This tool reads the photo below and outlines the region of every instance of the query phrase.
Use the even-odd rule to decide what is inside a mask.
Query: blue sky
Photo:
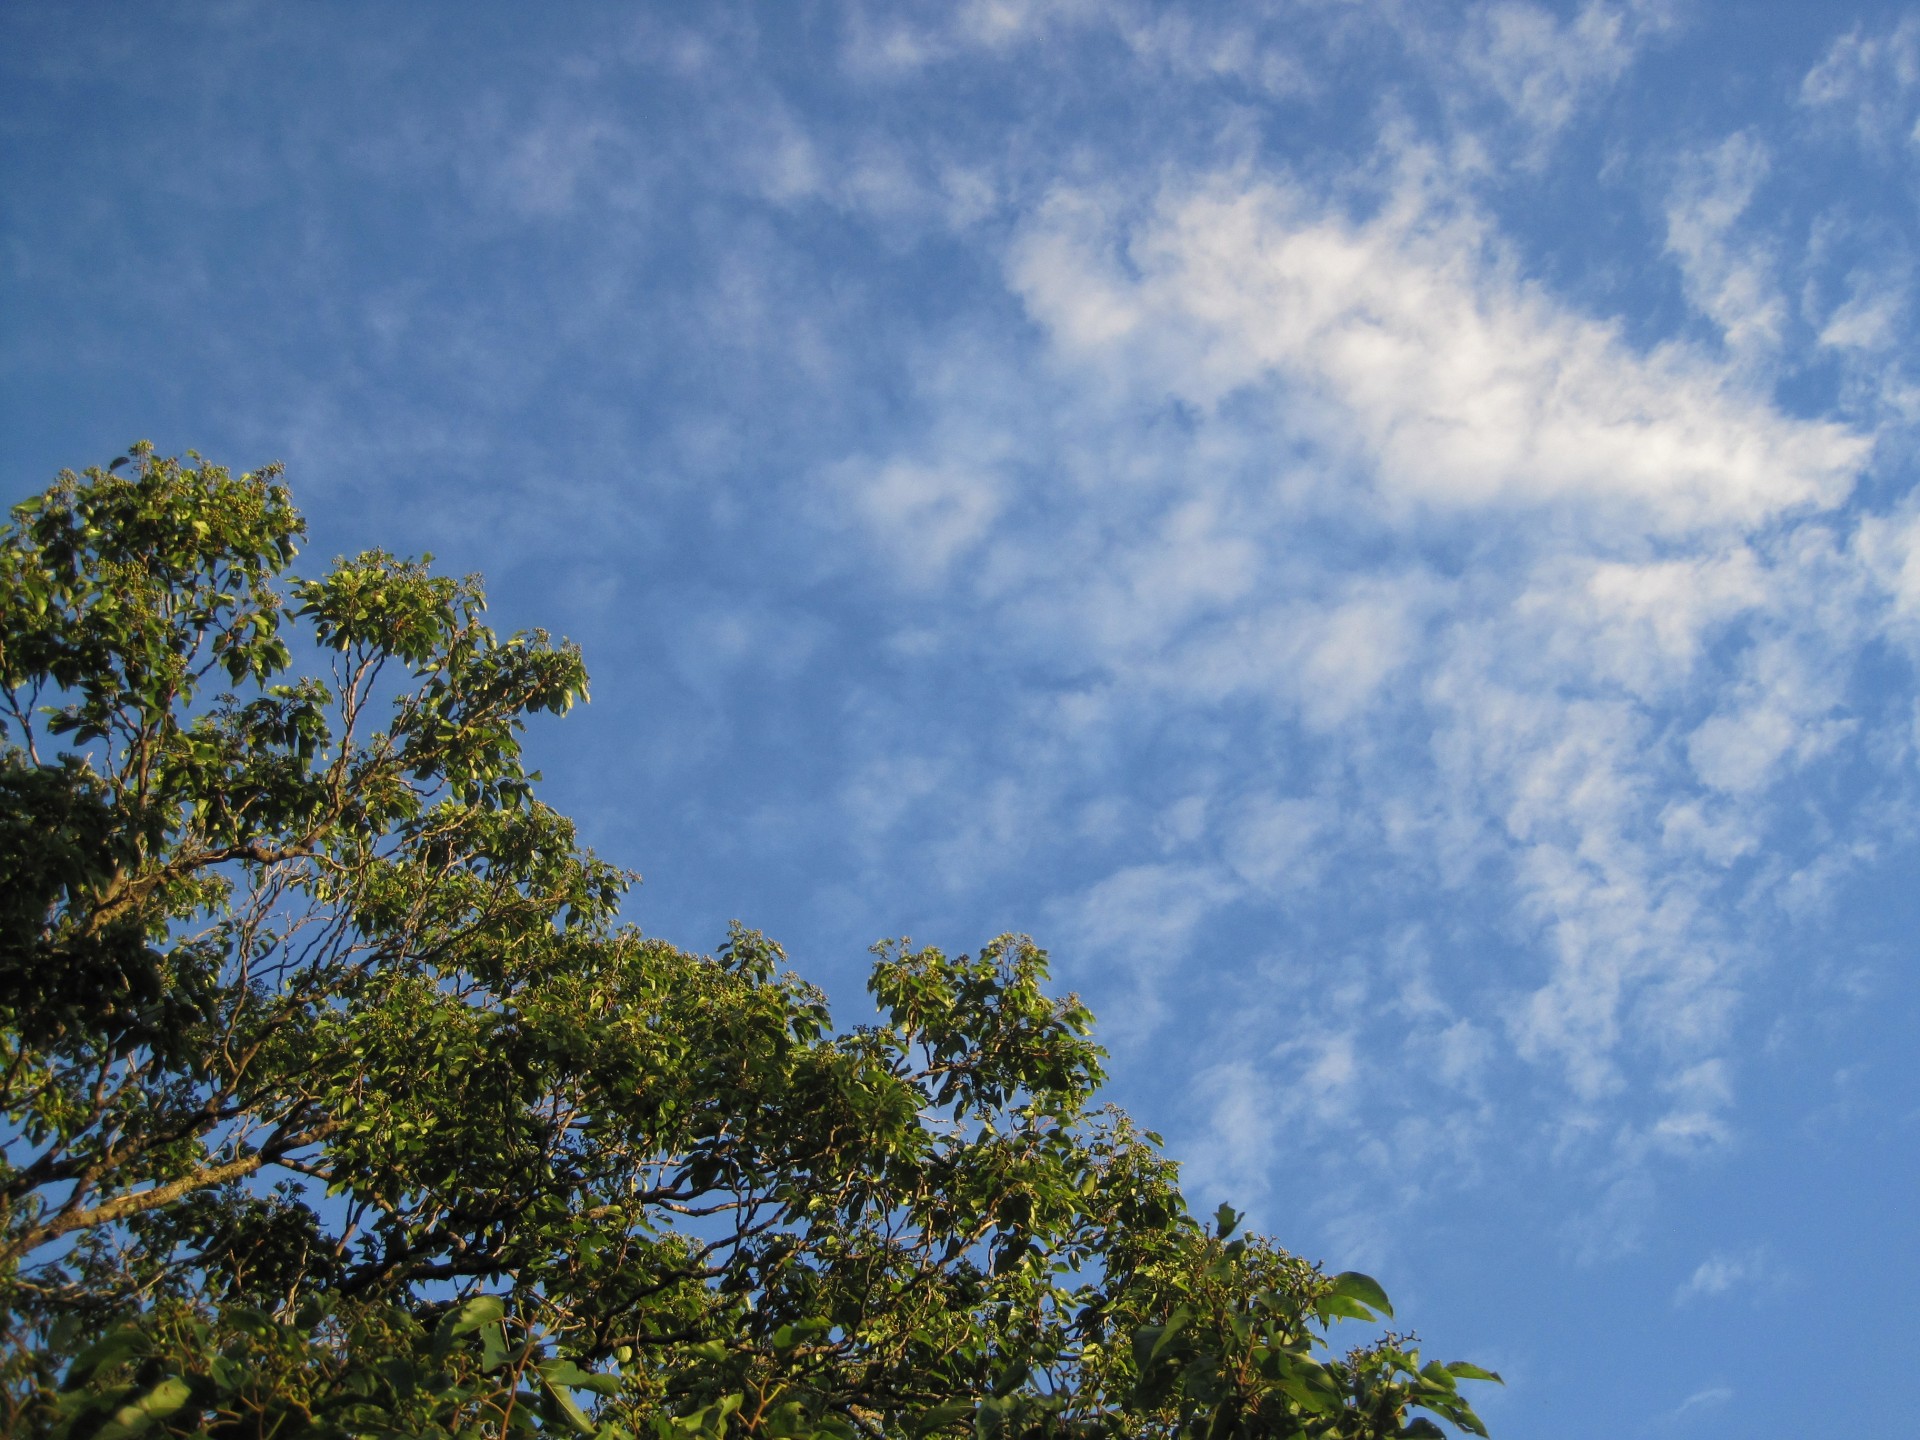
[[[14,495],[144,438],[242,467],[281,458],[312,525],[311,560],[377,543],[485,574],[502,627],[545,625],[586,647],[595,703],[534,737],[552,799],[647,881],[629,911],[648,931],[707,948],[735,915],[772,932],[855,1020],[868,942],[900,933],[960,950],[1006,928],[1033,932],[1102,1019],[1119,1100],[1168,1137],[1201,1201],[1231,1200],[1296,1250],[1378,1275],[1432,1347],[1506,1372],[1483,1412],[1505,1436],[1871,1435],[1905,1424],[1920,1292],[1915,654],[1920,653],[1919,350],[1912,339],[1920,165],[1920,13],[1895,6],[1608,0],[1579,5],[958,0],[948,4],[83,6],[15,0],[0,17],[0,457]]]

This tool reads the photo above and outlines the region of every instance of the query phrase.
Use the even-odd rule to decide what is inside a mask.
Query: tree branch
[[[321,1139],[338,1128],[338,1121],[329,1120],[292,1134],[277,1131],[262,1148],[251,1155],[200,1170],[170,1182],[108,1200],[89,1208],[62,1214],[44,1224],[30,1227],[0,1252],[0,1271],[36,1248],[73,1231],[111,1224],[167,1205],[191,1193],[248,1176],[288,1152]]]

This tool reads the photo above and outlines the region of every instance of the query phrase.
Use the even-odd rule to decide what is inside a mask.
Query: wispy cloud
[[[1698,1411],[1717,1409],[1732,1400],[1736,1394],[1731,1387],[1723,1385],[1713,1385],[1694,1392],[1686,1397],[1667,1417],[1675,1420]]]
[[[1311,738],[1306,771],[1265,783],[1197,777],[1182,839],[1161,859],[1125,858],[1059,910],[1078,951],[1121,956],[1150,1017],[1207,927],[1275,905],[1294,912],[1332,864],[1399,866],[1396,886],[1506,897],[1481,919],[1528,958],[1492,985],[1445,950],[1433,961],[1431,1035],[1449,1036],[1455,1074],[1481,1073],[1496,1057],[1557,1072],[1566,1089],[1531,1122],[1626,1166],[1723,1144],[1732,1090],[1722,1064],[1752,949],[1719,898],[1770,833],[1777,787],[1847,744],[1850,666],[1886,590],[1837,514],[1870,452],[1866,436],[1778,410],[1731,359],[1679,345],[1640,350],[1530,281],[1471,202],[1406,158],[1384,193],[1325,194],[1255,168],[1220,173],[1147,192],[1062,186],[1015,235],[1006,274],[1053,353],[1047,420],[1013,419],[1029,455],[1074,457],[1041,489],[1042,462],[998,477],[958,510],[970,625],[989,615],[1001,645],[1100,675],[1102,725],[1121,734],[1230,709]],[[1331,1052],[1308,1054],[1243,1047],[1204,1073],[1214,1172],[1240,1176],[1280,1126],[1379,1132],[1400,1103],[1454,1115],[1461,1145],[1484,1130],[1476,1099],[1354,1083]],[[1707,306],[1746,336],[1770,325],[1767,296],[1741,293],[1720,245],[1761,163],[1743,150],[1711,158],[1679,228]],[[902,471],[883,457],[847,482],[881,538]],[[1237,988],[1241,1006],[1272,1016],[1297,1002],[1284,986],[1269,996]],[[1307,1030],[1346,1034],[1337,1007],[1317,1000]],[[1352,962],[1295,958],[1329,980]],[[1464,1018],[1492,1002],[1501,1022],[1492,1030]],[[1258,1119],[1247,1096],[1263,1084],[1272,1098]],[[1882,570],[1903,542],[1885,536]]]
[[[1863,140],[1883,153],[1895,152],[1915,142],[1915,91],[1920,88],[1920,22],[1910,17],[1877,34],[1859,26],[1834,41],[1822,59],[1804,77],[1799,94],[1805,105],[1851,124]]]
[[[1429,206],[1417,188],[1394,195],[1375,219],[1357,223],[1281,183],[1225,178],[1161,196],[1143,223],[1127,228],[1098,195],[1061,191],[1015,250],[1012,280],[1068,357],[1144,392],[1211,408],[1246,388],[1277,381],[1299,390],[1296,426],[1335,456],[1367,465],[1374,494],[1394,508],[1565,505],[1564,514],[1614,527],[1621,539],[1759,522],[1795,506],[1842,500],[1865,446],[1835,426],[1791,421],[1741,389],[1731,375],[1681,350],[1633,355],[1605,325],[1565,311],[1512,272],[1493,237],[1470,213]]]
[[[1681,1305],[1721,1296],[1735,1289],[1772,1284],[1777,1280],[1776,1270],[1763,1250],[1756,1249],[1734,1254],[1717,1251],[1701,1262],[1673,1294],[1674,1305]]]
[[[1594,93],[1620,80],[1646,44],[1674,26],[1674,6],[1664,0],[1629,0],[1629,4],[1590,0],[1570,16],[1523,0],[1500,0],[1473,6],[1458,41],[1460,61],[1466,73],[1487,86],[1534,137],[1534,159],[1542,158],[1542,148],[1590,102]]]
[[[1780,342],[1787,307],[1773,273],[1776,263],[1764,236],[1757,236],[1748,220],[1755,196],[1765,181],[1772,161],[1765,145],[1751,133],[1739,133],[1687,159],[1667,204],[1667,248],[1679,263],[1690,301],[1721,331],[1728,349],[1735,357],[1748,358],[1771,351]]]
[[[746,912],[857,1015],[863,942],[899,930],[954,948],[1000,928],[1031,929],[1098,1013],[1118,1098],[1166,1132],[1196,1194],[1250,1207],[1292,1245],[1439,1285],[1442,1253],[1488,1271],[1672,1253],[1671,1171],[1753,1230],[1666,1272],[1636,1261],[1588,1273],[1569,1332],[1595,1353],[1608,1326],[1690,1332],[1657,1382],[1607,1395],[1603,1429],[1688,1395],[1671,1428],[1708,1429],[1748,1386],[1691,1342],[1739,1349],[1801,1221],[1750,1184],[1774,1134],[1817,1129],[1823,1146],[1882,1147],[1898,1083],[1904,879],[1920,836],[1920,519],[1911,196],[1920,158],[1920,19],[1752,24],[1742,11],[1661,0],[1248,0],[868,0],[551,16],[539,7],[393,7],[377,26],[332,27],[305,7],[221,6],[105,26],[52,1],[0,6],[7,168],[4,446],[23,485],[138,432],[242,462],[285,457],[325,550],[382,542],[487,572],[501,625],[562,625],[586,647],[599,697],[543,758],[557,797],[602,849],[649,871],[634,919],[695,945]],[[1508,1403],[1551,1415],[1588,1400],[1572,1378],[1528,1388],[1520,1365]],[[1898,1216],[1897,1171],[1800,1182],[1883,1189]],[[1489,1322],[1530,1326],[1577,1287]]]

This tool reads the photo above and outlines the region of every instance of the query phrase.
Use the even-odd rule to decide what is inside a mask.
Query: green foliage
[[[587,691],[579,653],[537,632],[502,639],[484,625],[481,589],[377,551],[337,562],[318,580],[285,579],[303,527],[274,470],[241,476],[135,447],[128,468],[64,475],[0,531],[0,1107],[0,1430],[63,1437],[581,1434],[605,1437],[1406,1436],[1442,1434],[1428,1415],[1483,1434],[1456,1386],[1485,1372],[1429,1362],[1391,1333],[1336,1358],[1325,1347],[1330,1322],[1391,1317],[1385,1294],[1364,1275],[1329,1276],[1218,1215],[1210,1227],[1190,1215],[1158,1142],[1097,1101],[1102,1059],[1083,1006],[1047,995],[1045,954],[1006,935],[968,956],[882,945],[871,977],[880,1023],[838,1032],[819,992],[783,970],[779,947],[742,928],[711,958],[644,937],[617,918],[631,876],[584,851],[520,762],[524,718],[564,712]]]

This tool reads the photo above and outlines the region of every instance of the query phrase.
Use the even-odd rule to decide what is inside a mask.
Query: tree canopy
[[[0,1298],[0,1431],[84,1440],[134,1436],[593,1435],[604,1437],[1405,1436],[1484,1431],[1458,1389],[1479,1368],[1424,1360],[1409,1338],[1375,1328],[1349,1352],[1328,1348],[1332,1322],[1393,1315],[1380,1286],[1361,1274],[1330,1275],[1219,1214],[1194,1217],[1158,1140],[1098,1101],[1103,1058],[1079,1001],[1048,994],[1046,954],[1006,935],[958,957],[900,942],[875,947],[875,1022],[837,1030],[821,992],[787,971],[773,941],[739,926],[711,956],[646,937],[619,916],[632,875],[586,851],[522,762],[523,723],[586,698],[582,656],[538,630],[502,638],[484,624],[481,586],[377,550],[335,562],[315,579],[289,573],[305,528],[275,466],[246,475],[139,446],[109,468],[63,474],[0,529]]]

